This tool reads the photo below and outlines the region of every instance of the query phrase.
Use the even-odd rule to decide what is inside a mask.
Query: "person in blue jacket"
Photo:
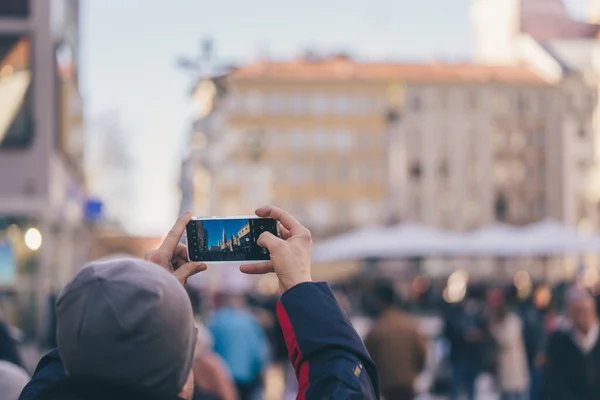
[[[270,251],[271,260],[261,264],[242,265],[239,270],[248,274],[260,274],[273,273],[277,275],[282,295],[276,307],[277,317],[282,329],[289,356],[299,382],[297,400],[312,399],[380,399],[377,369],[363,343],[337,302],[328,284],[311,282],[311,248],[312,242],[310,232],[289,214],[279,208],[268,206],[256,210],[258,217],[272,217],[281,223],[281,238],[266,232],[260,236],[258,243]],[[61,345],[61,317],[59,312],[58,322],[59,330],[58,348],[45,355],[38,365],[32,379],[22,392],[20,399],[81,399],[182,398],[182,390],[160,395],[151,391],[140,391],[135,380],[124,386],[116,377],[114,382],[102,381],[103,385],[93,385],[94,376],[88,376],[83,386],[69,385],[76,377],[78,371],[73,368],[73,364],[85,367],[86,359],[77,359],[72,343]],[[188,262],[186,249],[178,242],[192,216],[188,212],[178,220],[160,247],[148,253],[145,259],[161,266],[173,274],[181,283],[185,283],[190,276],[205,269],[205,265]],[[132,342],[140,346],[146,345],[137,341],[134,334],[130,334]],[[111,369],[110,360],[103,360],[107,369]],[[147,380],[153,383],[153,377],[148,375]],[[71,347],[66,353],[62,347]],[[101,341],[101,335],[95,339]],[[177,327],[167,326],[172,330]],[[122,365],[111,365],[116,368]],[[128,371],[132,374],[138,371]]]

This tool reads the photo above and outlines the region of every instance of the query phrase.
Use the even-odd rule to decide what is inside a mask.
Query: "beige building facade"
[[[592,120],[596,93],[578,79],[558,82],[522,66],[492,66],[464,64],[361,63],[342,56],[323,59],[276,62],[264,61],[242,66],[212,85],[204,87],[196,97],[205,112],[191,138],[192,156],[195,165],[183,169],[194,189],[184,189],[195,212],[210,215],[247,214],[262,203],[275,203],[289,210],[321,237],[359,227],[412,221],[459,231],[471,230],[498,221],[523,224],[546,218],[555,218],[575,226],[581,223],[596,224],[595,209],[588,195],[588,180],[594,160]]]
[[[498,221],[514,224],[524,224],[547,218],[557,219],[573,226],[596,224],[595,206],[590,196],[590,176],[594,162],[594,137],[592,124],[596,99],[593,89],[578,81],[554,83],[531,73],[524,82],[512,83],[500,75],[485,82],[454,81],[407,84],[405,105],[398,131],[398,141],[392,152],[404,160],[397,178],[402,184],[397,191],[400,218],[459,231],[471,230]]]

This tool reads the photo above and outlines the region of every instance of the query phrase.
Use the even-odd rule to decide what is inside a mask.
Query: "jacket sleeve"
[[[60,381],[67,376],[57,349],[54,349],[42,357],[36,368],[31,380],[25,387],[21,393],[19,400],[31,400],[37,397],[39,394],[50,386]]]
[[[298,400],[313,399],[379,399],[379,386],[377,370],[362,341],[339,306],[329,286],[325,283],[307,283],[296,285],[284,293],[277,305],[277,316],[283,332],[290,360],[295,370],[299,383]]]

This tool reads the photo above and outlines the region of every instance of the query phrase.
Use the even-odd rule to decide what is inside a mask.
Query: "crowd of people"
[[[186,282],[208,266],[188,260],[186,246],[179,241],[191,214],[180,217],[159,248],[148,252],[144,260],[126,258],[94,262],[82,269],[55,300],[55,348],[43,356],[32,375],[26,373],[7,326],[0,322],[0,400],[104,399],[108,398],[252,400],[265,398],[265,379],[269,366],[277,365],[288,372],[283,399],[367,399],[406,400],[416,398],[415,384],[426,368],[433,338],[424,333],[418,318],[410,314],[393,281],[379,279],[362,285],[369,288],[363,293],[311,281],[311,233],[288,213],[273,206],[257,210],[257,216],[277,218],[281,225],[281,238],[264,232],[258,242],[270,251],[272,261],[240,266],[241,274],[276,274],[279,285],[278,296],[251,296],[227,287],[211,296]],[[463,301],[436,306],[443,323],[441,334],[449,349],[447,363],[437,363],[432,386],[444,386],[442,380],[447,376],[447,394],[453,400],[477,398],[476,382],[485,372],[491,375],[502,400],[577,400],[600,399],[600,361],[599,330],[596,301],[588,290],[574,285],[564,294],[564,306],[551,301],[546,286],[541,286],[528,297],[515,296],[513,292],[497,287],[470,287]],[[369,316],[369,328],[360,333],[357,321],[350,318],[354,311]]]
[[[495,288],[484,291],[472,290],[462,302],[447,307],[444,313],[444,337],[450,346],[449,364],[452,369],[450,383],[451,399],[476,399],[476,381],[485,372],[494,378],[495,385],[503,400],[537,400],[600,399],[600,347],[598,343],[598,319],[595,299],[587,289],[574,285],[566,293],[563,306],[564,312],[558,312],[555,303],[549,302],[546,290],[535,291],[531,297],[516,301],[504,290]]]

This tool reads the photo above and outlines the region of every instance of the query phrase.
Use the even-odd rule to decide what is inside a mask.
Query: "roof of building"
[[[499,82],[521,84],[525,83],[542,84],[549,83],[547,79],[525,66],[490,66],[467,63],[412,63],[390,62],[360,62],[344,57],[332,57],[321,60],[313,60],[301,59],[286,61],[261,61],[244,65],[234,69],[230,77],[234,79],[243,79],[322,80],[392,80],[418,82],[463,82],[467,83],[486,82]]]
[[[593,38],[597,36],[600,31],[600,25],[574,20],[568,12],[565,2],[561,0],[522,0],[520,10],[520,22],[522,32],[527,33],[537,40],[543,42],[556,39],[576,39]]]
[[[595,71],[594,58],[595,53],[599,45],[596,39],[577,39],[573,40],[565,39],[553,40],[543,44],[544,48],[569,71],[583,73],[592,73]]]

